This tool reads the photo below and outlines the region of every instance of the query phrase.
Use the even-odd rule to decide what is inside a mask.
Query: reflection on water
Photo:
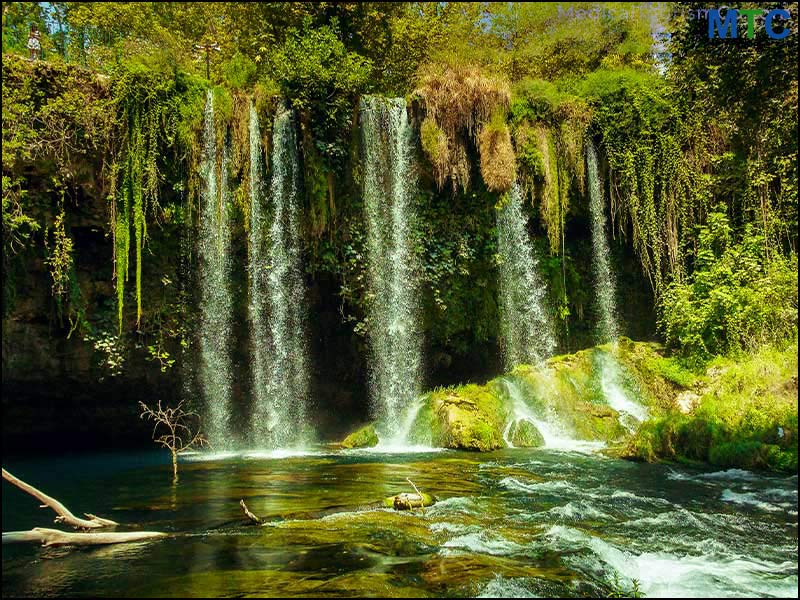
[[[6,468],[64,501],[74,512],[89,511],[138,527],[173,532],[173,536],[162,541],[80,550],[8,546],[3,551],[3,594],[11,596],[286,596],[563,596],[608,595],[614,586],[630,590],[635,579],[646,596],[797,596],[797,478],[767,477],[739,470],[698,471],[673,466],[633,464],[596,455],[540,450],[509,450],[483,455],[426,449],[395,454],[387,450],[340,452],[322,448],[305,454],[250,453],[184,456],[179,484],[173,487],[165,454],[133,454],[6,462]],[[48,525],[51,516],[22,492],[3,484],[3,530],[8,531]],[[374,507],[384,497],[410,489],[407,478],[440,501],[423,512],[399,513]],[[269,522],[263,527],[248,526],[242,519],[238,499]]]

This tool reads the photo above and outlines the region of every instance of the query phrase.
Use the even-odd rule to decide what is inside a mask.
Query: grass
[[[715,359],[710,365],[705,376],[705,387],[698,406],[690,416],[675,411],[643,425],[629,444],[626,452],[629,457],[650,461],[662,459],[683,460],[701,460],[717,466],[784,472],[797,471],[798,404],[797,399],[797,342],[785,349],[765,347],[750,355]],[[681,378],[686,375],[678,371]]]

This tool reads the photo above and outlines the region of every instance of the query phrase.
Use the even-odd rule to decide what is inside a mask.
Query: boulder
[[[521,448],[532,448],[541,447],[545,445],[544,439],[541,433],[535,425],[529,420],[525,419],[521,419],[513,423],[509,432],[509,438],[514,447]]]
[[[373,447],[379,443],[379,439],[375,430],[374,425],[370,424],[350,434],[341,442],[341,446],[346,449]]]

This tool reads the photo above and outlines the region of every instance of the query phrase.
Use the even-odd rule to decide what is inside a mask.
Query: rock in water
[[[373,425],[368,425],[350,434],[342,441],[341,446],[346,449],[373,447],[379,443],[379,439],[376,433]]]
[[[542,435],[534,423],[526,419],[520,419],[513,424],[511,429],[509,438],[514,447],[521,448],[533,448],[545,446],[545,441]]]
[[[412,493],[403,493],[385,498],[383,502],[384,507],[389,508],[393,508],[396,510],[411,510],[415,508],[425,507],[433,505],[436,501],[435,497],[424,492],[420,494]]]

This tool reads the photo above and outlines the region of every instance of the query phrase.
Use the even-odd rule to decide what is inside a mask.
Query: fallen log
[[[45,547],[68,546],[85,546],[104,545],[135,542],[165,537],[167,533],[157,532],[115,532],[85,533],[67,532],[46,528],[34,528],[29,531],[3,532],[2,537],[2,544],[25,543],[40,543]]]
[[[49,507],[58,515],[55,520],[56,523],[65,523],[77,529],[96,529],[106,527],[113,527],[119,525],[114,521],[101,518],[89,513],[84,513],[88,520],[77,517],[65,506],[57,500],[45,494],[36,488],[17,478],[3,468],[2,471],[2,477],[13,485],[33,496],[42,503],[42,508]]]

